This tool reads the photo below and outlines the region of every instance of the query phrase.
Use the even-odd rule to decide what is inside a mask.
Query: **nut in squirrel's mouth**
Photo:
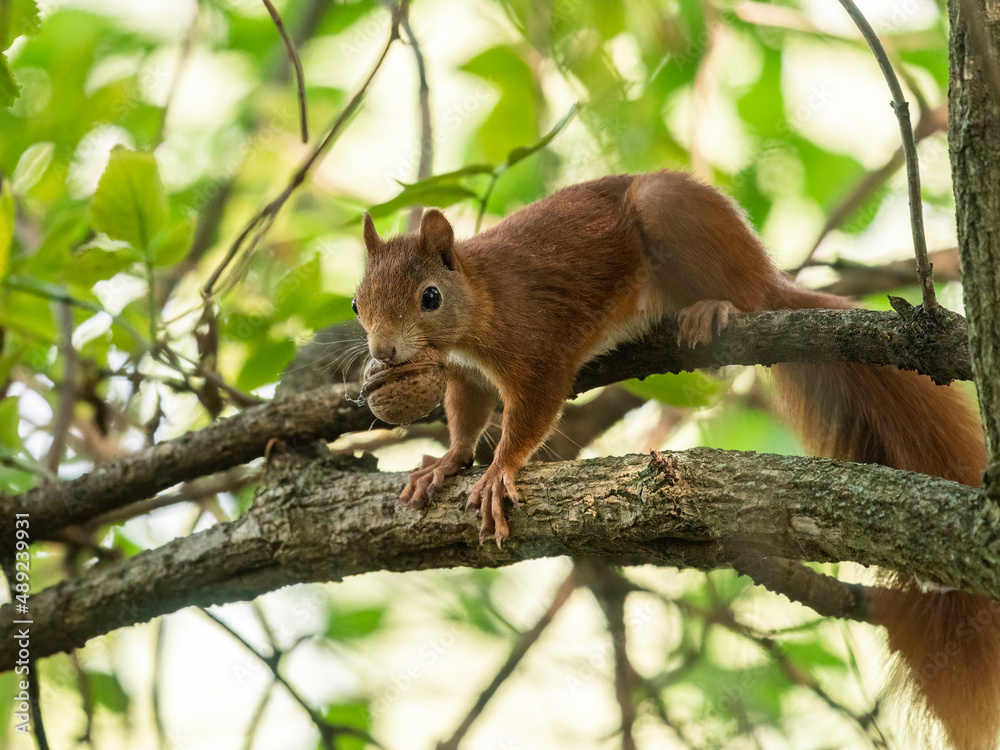
[[[442,352],[426,346],[405,362],[392,365],[371,359],[365,367],[361,392],[362,396],[375,416],[385,422],[393,424],[408,424],[429,414],[443,399],[446,385],[445,362]]]
[[[362,395],[366,396],[393,381],[419,377],[423,373],[433,373],[444,368],[444,360],[430,361],[425,357],[420,357],[419,353],[410,359],[396,364],[386,364],[372,358],[365,367],[362,386]]]

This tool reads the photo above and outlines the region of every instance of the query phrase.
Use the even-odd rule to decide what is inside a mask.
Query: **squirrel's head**
[[[468,311],[468,296],[456,252],[452,226],[438,209],[428,209],[423,215],[418,231],[382,240],[378,235],[370,216],[365,212],[363,236],[366,252],[365,272],[352,304],[360,322],[367,332],[370,353],[373,358],[391,364],[405,362],[424,346],[433,346],[446,352],[457,343]]]

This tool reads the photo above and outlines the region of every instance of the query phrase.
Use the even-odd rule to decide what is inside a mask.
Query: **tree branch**
[[[983,419],[989,465],[986,484],[995,500],[1000,501],[1000,376],[1000,280],[996,274],[1000,264],[1000,234],[995,230],[1000,224],[1000,176],[995,169],[982,169],[984,159],[995,159],[995,135],[1000,129],[1000,91],[991,84],[993,76],[989,71],[999,65],[989,52],[1000,48],[1000,20],[993,7],[983,0],[968,2],[953,0],[949,3],[950,45],[949,147],[956,203],[958,244],[961,251],[964,301],[969,321],[970,349],[975,354],[977,386]]]
[[[932,268],[928,258],[923,221],[920,179],[915,141],[909,113],[909,106],[890,62],[880,41],[867,20],[852,0],[838,0],[864,37],[877,61],[892,95],[891,105],[898,121],[905,160],[909,198],[911,229],[917,268],[917,275],[923,289],[923,306],[929,312],[936,312],[937,304],[933,283]]]
[[[286,31],[280,14],[270,0],[262,0],[272,19],[285,46],[289,58],[294,68],[297,87],[301,138],[303,143],[308,143],[309,139],[307,111],[307,101],[302,64],[294,43]]]
[[[403,571],[457,566],[490,567],[555,555],[589,556],[620,564],[656,564],[711,569],[756,555],[819,561],[850,561],[883,567],[1000,598],[1000,520],[995,506],[977,489],[937,478],[878,466],[817,459],[700,449],[651,457],[643,455],[528,466],[518,478],[524,508],[511,513],[512,536],[502,549],[478,544],[478,523],[460,508],[482,468],[470,470],[446,485],[427,512],[396,510],[396,500],[405,476],[375,472],[373,459],[293,460],[273,468],[267,485],[245,516],[59,583],[31,597],[32,651],[37,658],[84,644],[90,638],[185,607],[245,600],[292,583],[336,580],[376,570]],[[12,668],[16,655],[10,604],[0,608],[0,671]],[[661,467],[667,458],[672,466],[669,476]]]
[[[889,364],[930,374],[936,380],[969,379],[971,372],[963,317],[949,312],[950,327],[940,330],[923,329],[892,313],[863,310],[805,310],[770,312],[733,316],[728,328],[709,345],[691,349],[678,347],[676,324],[666,321],[641,339],[626,344],[586,365],[577,377],[574,394],[629,378],[727,365],[773,364],[777,362],[823,362],[854,361],[869,364]],[[63,526],[84,522],[183,482],[243,464],[263,456],[269,442],[275,438],[295,447],[321,440],[333,440],[345,433],[382,426],[359,401],[358,388],[353,384],[323,387],[248,409],[232,417],[104,465],[77,479],[40,486],[18,496],[0,497],[0,516],[30,511],[33,539],[44,539]],[[0,555],[9,550],[12,540],[0,537]]]

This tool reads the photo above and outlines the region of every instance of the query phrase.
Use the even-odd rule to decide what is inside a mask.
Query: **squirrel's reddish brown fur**
[[[667,315],[678,316],[684,342],[706,342],[732,311],[851,307],[849,300],[797,287],[774,267],[757,237],[728,198],[682,173],[664,171],[651,174],[612,176],[566,188],[519,211],[479,235],[456,242],[450,224],[438,210],[426,211],[419,232],[383,240],[365,217],[366,272],[354,299],[374,357],[390,363],[405,361],[422,346],[436,346],[451,357],[445,401],[451,445],[443,458],[427,458],[412,475],[400,499],[412,507],[423,507],[448,477],[472,463],[473,450],[500,397],[503,403],[502,434],[492,464],[474,487],[468,506],[482,509],[482,533],[495,535],[498,543],[509,534],[502,504],[505,495],[518,502],[514,475],[549,434],[581,364]],[[772,367],[787,416],[811,449],[822,455],[928,473],[979,486],[986,460],[979,420],[959,391],[910,372],[846,364],[783,364]],[[922,696],[921,710],[940,720],[952,745],[959,750],[992,750],[1000,725],[1000,607],[980,597],[953,590],[924,593],[918,583],[901,578],[887,594],[875,594],[872,621],[887,627],[890,648],[900,657],[897,683],[907,683]]]

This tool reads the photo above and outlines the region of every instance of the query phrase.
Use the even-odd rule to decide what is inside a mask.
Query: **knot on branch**
[[[972,370],[967,345],[967,323],[963,316],[940,306],[929,309],[922,305],[912,305],[903,298],[888,295],[889,302],[905,325],[901,332],[905,338],[899,347],[899,367],[926,373],[938,384],[945,385],[956,379],[962,379]]]

